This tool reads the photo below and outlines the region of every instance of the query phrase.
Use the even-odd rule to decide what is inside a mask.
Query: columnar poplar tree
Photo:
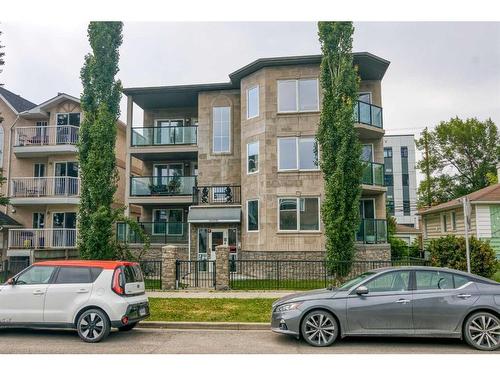
[[[327,259],[331,265],[338,261],[344,261],[351,262],[354,257],[354,247],[355,233],[359,225],[359,201],[361,194],[361,188],[360,184],[362,172],[361,153],[361,147],[354,124],[354,108],[358,95],[359,80],[356,68],[353,66],[352,47],[352,37],[354,29],[351,22],[318,22],[318,28],[323,58],[321,64],[321,84],[323,95],[322,109],[317,139],[322,155],[320,166],[324,176],[325,186],[325,196],[321,211],[325,229]]]
[[[81,96],[81,103],[83,114],[83,121],[80,128],[79,143],[79,160],[81,172],[81,193],[78,224],[79,232],[79,240],[78,244],[81,257],[91,259],[113,259],[116,255],[116,250],[113,239],[113,223],[118,213],[112,207],[117,180],[115,148],[117,128],[116,123],[120,113],[119,105],[121,96],[121,82],[114,78],[118,71],[119,48],[122,43],[122,30],[123,24],[119,22],[90,22],[88,29],[88,37],[92,52],[85,56],[85,62],[80,74],[83,86],[83,92]]]

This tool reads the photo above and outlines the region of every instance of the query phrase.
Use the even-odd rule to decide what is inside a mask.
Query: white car
[[[107,337],[112,326],[124,332],[133,329],[139,321],[149,317],[149,304],[145,292],[144,281],[140,267],[136,262],[112,261],[60,260],[35,263],[10,279],[0,287],[0,327],[26,327],[75,328],[83,341],[93,343],[98,342]]]

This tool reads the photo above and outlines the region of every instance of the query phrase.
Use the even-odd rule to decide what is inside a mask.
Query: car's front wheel
[[[496,316],[487,312],[479,312],[470,316],[464,324],[464,338],[469,345],[477,349],[489,351],[500,348],[500,319]]]
[[[109,320],[106,314],[102,310],[96,309],[91,309],[82,313],[79,318],[77,324],[77,330],[78,334],[83,341],[90,343],[95,343],[101,341],[109,335],[111,329]]]
[[[118,330],[122,332],[130,331],[134,328],[136,327],[137,323],[136,321],[135,323],[133,323],[123,326],[119,327]]]
[[[314,310],[307,314],[302,321],[301,328],[301,334],[305,341],[311,345],[321,347],[328,346],[334,343],[338,336],[339,330],[337,321],[331,313],[323,310]]]

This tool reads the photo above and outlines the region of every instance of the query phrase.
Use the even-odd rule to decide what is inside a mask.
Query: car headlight
[[[302,303],[303,302],[296,302],[294,303],[290,303],[279,305],[280,306],[276,307],[275,312],[284,312],[294,310],[298,308]]]

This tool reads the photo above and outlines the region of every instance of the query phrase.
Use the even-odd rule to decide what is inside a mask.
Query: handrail
[[[80,177],[64,176],[45,176],[43,177],[13,177],[11,180],[11,190],[10,197],[17,198],[21,197],[24,198],[43,197],[52,196],[80,196]]]

